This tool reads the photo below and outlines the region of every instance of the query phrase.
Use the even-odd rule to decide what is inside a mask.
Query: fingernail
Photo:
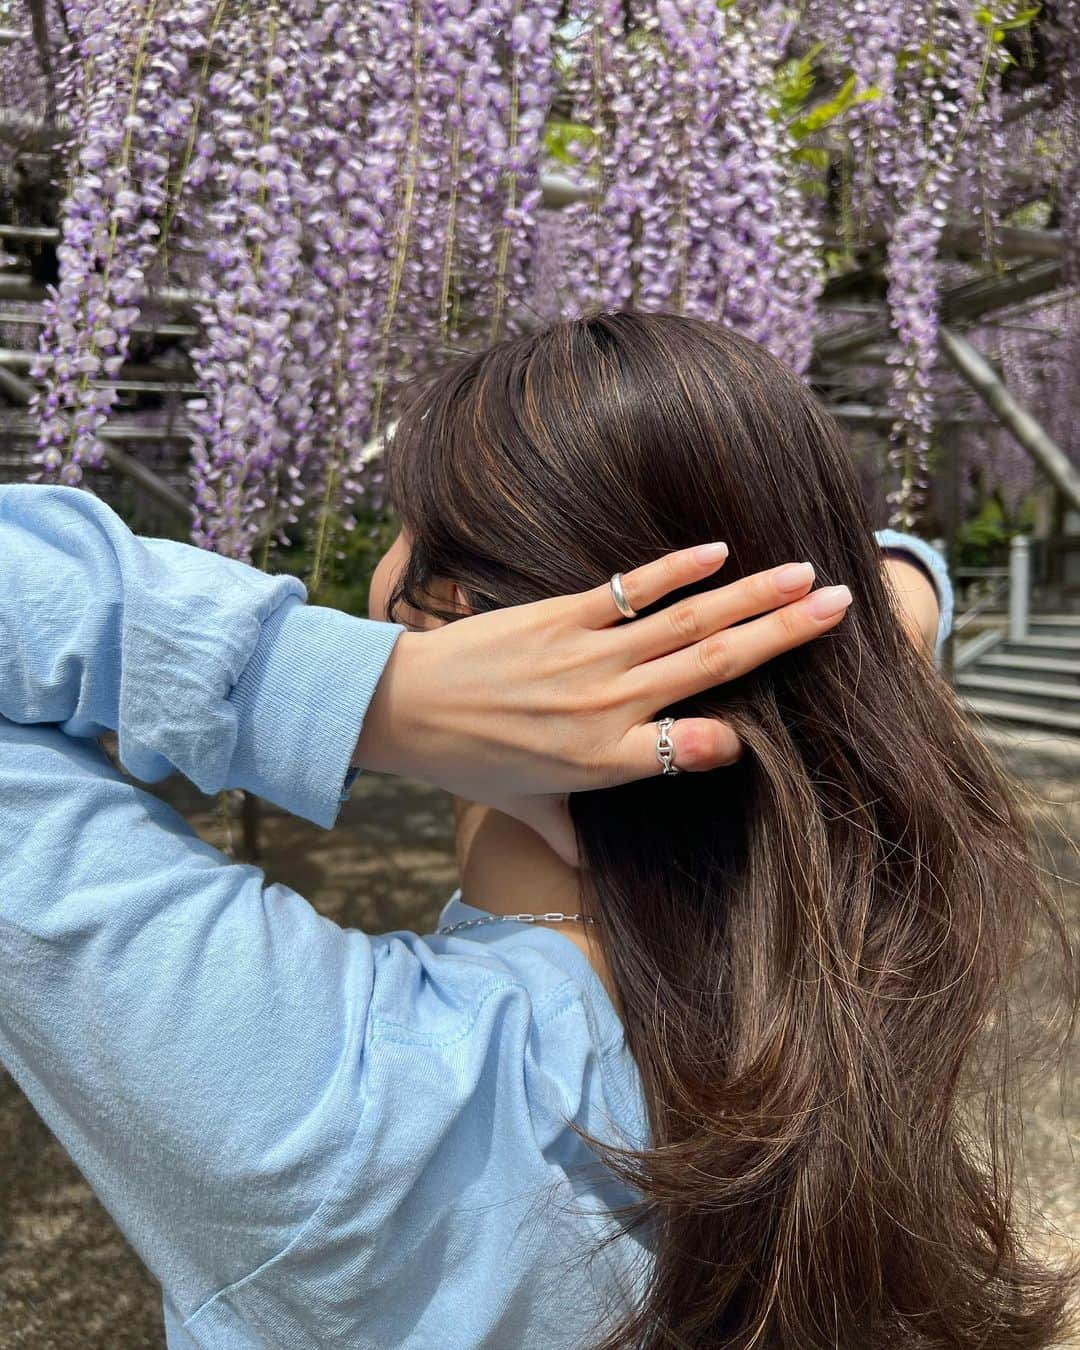
[[[844,609],[851,603],[852,597],[850,590],[846,585],[823,588],[811,594],[807,601],[807,609],[813,617],[824,619],[833,616]]]
[[[702,563],[713,563],[718,562],[727,557],[729,551],[727,543],[715,542],[695,547],[693,553],[694,559]]]
[[[792,591],[804,587],[813,580],[815,575],[813,566],[808,562],[789,564],[782,567],[774,574],[774,584],[779,591]]]

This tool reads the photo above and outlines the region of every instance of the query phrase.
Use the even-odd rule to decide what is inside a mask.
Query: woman
[[[958,1085],[975,1031],[994,1012],[1032,916],[1048,905],[1007,790],[927,658],[947,630],[951,597],[939,557],[911,537],[878,533],[909,556],[882,565],[835,431],[798,380],[759,349],[713,326],[667,316],[613,315],[558,326],[459,361],[419,389],[398,423],[389,470],[405,529],[374,582],[372,623],[303,604],[302,586],[165,540],[139,540],[87,493],[36,487],[1,488],[0,853],[0,1055],[162,1284],[169,1346],[580,1347],[597,1345],[1041,1347],[1062,1326],[1068,1280],[1028,1256],[1007,1212],[1007,1180],[983,1167],[960,1128]],[[179,768],[205,790],[243,785],[327,827],[358,768],[410,773],[456,793],[463,884],[432,935],[345,932],[251,867],[230,866],[167,809],[113,772],[86,738],[112,726],[126,767],[146,780]]]

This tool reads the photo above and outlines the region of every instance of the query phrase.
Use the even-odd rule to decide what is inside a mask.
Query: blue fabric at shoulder
[[[952,627],[954,608],[954,594],[946,560],[940,551],[927,542],[909,533],[887,528],[875,531],[875,537],[880,547],[906,551],[924,563],[931,573],[937,592],[940,609],[939,625],[935,645],[935,655],[939,654]]]

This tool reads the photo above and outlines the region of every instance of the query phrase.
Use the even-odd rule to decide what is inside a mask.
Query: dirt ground
[[[70,1161],[10,1078],[0,1070],[0,1350],[156,1350],[164,1345],[158,1288]],[[378,932],[402,927],[426,932],[456,883],[449,800],[421,786],[397,780],[361,776],[335,830],[329,833],[264,806],[262,865],[271,880],[289,883],[340,924]],[[1055,1241],[1069,1248],[1080,1241],[1080,1101],[1052,1084],[1030,1102],[1025,1114],[1025,1159],[1033,1201],[1043,1204],[1057,1231]],[[1039,795],[1038,815],[1064,879],[1072,929],[1080,937],[1080,806],[1080,750],[1072,757],[1049,756],[1025,741],[1005,738],[998,751]],[[176,779],[157,789],[185,814],[202,836],[221,847],[239,835],[239,821],[228,824],[219,803]]]

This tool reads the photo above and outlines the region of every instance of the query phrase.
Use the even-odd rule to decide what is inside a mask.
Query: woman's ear
[[[436,603],[440,609],[453,611],[462,616],[470,616],[475,612],[467,602],[460,586],[444,576],[434,576],[427,584],[426,591]],[[428,628],[442,626],[446,621],[425,615],[421,627]]]
[[[472,614],[473,612],[467,602],[461,587],[455,583],[453,590],[453,600],[455,607],[465,614]]]

